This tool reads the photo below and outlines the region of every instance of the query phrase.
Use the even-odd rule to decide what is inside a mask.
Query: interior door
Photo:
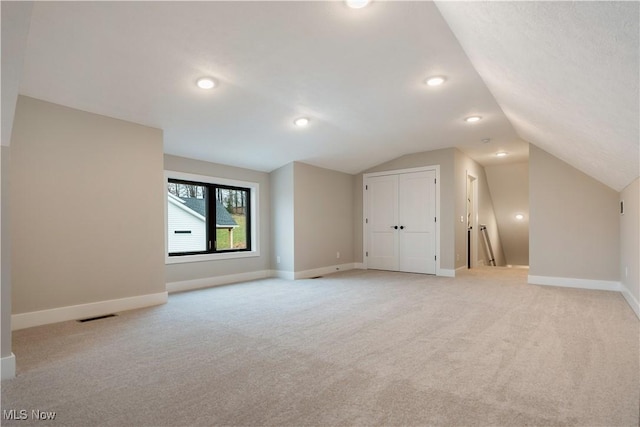
[[[399,271],[431,274],[435,274],[436,270],[435,251],[435,227],[436,223],[435,204],[435,171],[431,170],[398,175],[399,195],[398,201],[399,209]]]
[[[398,227],[398,178],[395,174],[382,176],[372,177],[367,180],[367,192],[369,207],[368,220],[368,253],[367,266],[372,269],[393,270],[398,270],[398,229],[393,227]]]

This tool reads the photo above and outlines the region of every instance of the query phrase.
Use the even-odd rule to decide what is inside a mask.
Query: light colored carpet
[[[18,331],[13,336],[19,376],[2,383],[2,409],[56,411],[55,422],[3,421],[3,425],[114,426],[274,425],[281,426],[447,425],[544,426],[638,426],[640,401],[639,322],[619,293],[526,285],[526,270],[497,268],[464,272],[455,279],[400,273],[353,270],[313,280],[290,281],[270,279],[171,295],[167,305],[122,313],[117,317],[87,323],[67,322]]]

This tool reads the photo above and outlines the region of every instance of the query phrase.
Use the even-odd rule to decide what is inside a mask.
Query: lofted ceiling
[[[568,6],[561,3],[451,3],[374,1],[364,9],[349,9],[343,1],[295,2],[34,2],[19,89],[21,94],[72,107],[163,129],[165,153],[269,172],[294,160],[354,174],[404,154],[456,146],[484,165],[526,160],[530,141],[617,190],[638,176],[638,4],[604,3],[589,7],[579,3]],[[206,92],[194,84],[200,76],[213,76],[219,86]],[[448,77],[442,86],[428,87],[423,79],[436,74]],[[615,72],[609,80],[594,85],[590,80],[607,70]],[[307,128],[296,128],[292,121],[301,115],[311,119]],[[482,115],[479,123],[464,123],[464,117]],[[498,150],[510,153],[505,159],[494,156]]]
[[[532,143],[618,191],[622,189],[639,175],[640,70],[639,66],[640,50],[640,3],[636,1],[574,2],[513,1],[509,2],[438,2],[437,6],[472,62],[520,137]]]

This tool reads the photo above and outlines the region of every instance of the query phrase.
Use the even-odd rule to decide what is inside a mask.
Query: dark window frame
[[[252,208],[251,204],[253,188],[206,182],[196,181],[173,178],[167,178],[167,184],[177,184],[194,185],[204,187],[206,192],[205,215],[206,220],[205,227],[206,234],[205,243],[206,250],[202,251],[172,252],[167,253],[168,257],[177,257],[198,255],[219,254],[253,252],[252,231]],[[246,248],[231,249],[217,249],[216,204],[216,189],[243,191],[246,192],[245,203],[245,229]]]

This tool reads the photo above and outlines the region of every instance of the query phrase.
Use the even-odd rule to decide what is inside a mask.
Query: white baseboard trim
[[[273,277],[288,280],[294,280],[295,278],[294,272],[290,271],[280,270],[272,270],[271,273],[271,277]]]
[[[640,304],[624,285],[620,287],[622,288],[621,292],[623,296],[634,312],[640,321]]]
[[[528,275],[528,283],[530,284],[552,286],[575,288],[594,290],[617,291],[622,291],[620,282],[614,281],[597,280],[559,277],[542,276]]]
[[[455,277],[457,269],[456,270],[450,269],[446,269],[440,268],[438,272],[437,271],[437,276],[448,277]]]
[[[436,276],[451,277],[455,277],[455,272],[454,270],[446,269],[440,269],[436,272]],[[341,270],[354,269],[358,269],[365,270],[369,269],[365,263],[353,263],[351,268],[343,269],[342,267]],[[327,273],[321,273],[324,274],[329,274]],[[320,274],[316,274],[314,275],[319,275]],[[313,277],[313,275],[311,276],[308,277]],[[350,264],[346,264],[344,265],[348,265]],[[309,270],[312,271],[314,270]]]
[[[302,271],[294,272],[294,279],[302,279],[314,277],[334,273],[338,271],[346,271],[354,269],[354,263],[347,263],[344,264],[329,266],[313,269]]]
[[[1,374],[0,375],[2,380],[14,378],[16,374],[16,365],[15,356],[12,352],[11,355],[6,357],[1,357],[0,362],[1,360],[0,369]]]
[[[24,313],[11,315],[11,324],[12,330],[17,330],[37,326],[65,321],[80,319],[140,308],[163,304],[167,302],[168,297],[167,292],[158,293],[97,302]]]
[[[167,292],[172,293],[211,287],[235,283],[262,279],[272,277],[272,270],[260,270],[258,271],[248,272],[228,275],[203,278],[183,281],[172,282],[166,283]]]
[[[364,268],[362,264],[349,263],[343,264],[324,267],[302,271],[295,272],[280,270],[272,270],[271,276],[287,280],[293,280],[304,279],[334,273],[338,271],[345,271],[357,268],[356,265],[360,265],[360,268]]]

